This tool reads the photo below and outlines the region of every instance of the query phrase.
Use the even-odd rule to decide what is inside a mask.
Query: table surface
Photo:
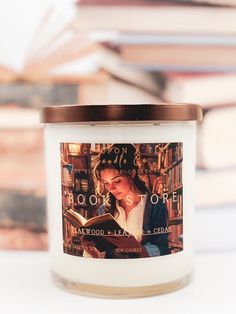
[[[47,252],[0,252],[0,313],[6,314],[49,313],[82,313],[81,311],[88,313],[128,313],[132,312],[139,313],[163,311],[162,313],[189,313],[193,314],[198,313],[236,313],[236,291],[235,287],[236,277],[236,251],[232,251],[209,253],[196,253],[195,274],[193,281],[183,289],[168,294],[145,298],[122,300],[117,300],[93,298],[81,296],[69,293],[54,286],[51,280],[49,270],[49,260]]]

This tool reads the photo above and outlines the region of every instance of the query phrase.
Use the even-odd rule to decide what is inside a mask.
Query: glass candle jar
[[[55,283],[69,290],[82,294],[112,297],[131,297],[152,295],[171,291],[181,287],[189,281],[193,268],[193,227],[194,219],[193,190],[195,161],[196,122],[202,119],[202,110],[200,106],[187,104],[149,104],[145,105],[71,105],[42,108],[41,120],[45,125],[45,144],[47,179],[49,241],[51,269]]]

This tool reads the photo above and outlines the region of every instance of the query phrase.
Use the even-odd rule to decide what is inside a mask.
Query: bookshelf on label
[[[182,143],[165,143],[161,144],[135,144],[140,151],[140,163],[141,177],[145,182],[152,195],[156,195],[162,199],[167,198],[166,205],[168,212],[169,240],[170,247],[173,252],[177,252],[183,249],[183,196],[182,173],[183,150]],[[90,199],[91,195],[95,195],[95,188],[92,176],[88,169],[93,169],[98,152],[107,147],[108,144],[97,144],[92,149],[91,144],[63,144],[62,153],[62,186],[63,196],[66,200],[63,204],[63,211],[71,209],[81,214],[84,218],[89,219],[97,215],[97,206],[91,205]],[[76,246],[79,243],[71,243],[76,239],[77,229],[73,226],[63,217],[64,229],[64,250],[69,253],[70,251],[74,254],[80,255],[81,251],[76,252]],[[102,200],[98,198],[98,203]]]
[[[183,149],[182,143],[164,143],[162,144],[146,144],[140,147],[143,173],[149,173],[146,177],[146,184],[151,191],[163,199],[167,198],[166,204],[169,216],[168,223],[170,232],[169,237],[170,248],[173,252],[177,252],[183,249],[183,196],[182,173]]]

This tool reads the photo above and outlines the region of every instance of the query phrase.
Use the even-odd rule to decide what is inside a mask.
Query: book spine
[[[105,6],[157,6],[159,3],[157,1],[153,0],[121,0],[117,1],[113,0],[80,0],[75,3],[79,6],[100,6],[98,5]]]

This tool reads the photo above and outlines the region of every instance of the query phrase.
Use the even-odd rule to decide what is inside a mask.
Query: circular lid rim
[[[151,121],[201,121],[203,117],[202,107],[198,104],[182,103],[157,103],[153,104],[112,104],[90,105],[75,104],[71,105],[48,106],[41,109],[40,116],[40,121],[43,123],[67,123],[76,122],[80,123],[97,122],[139,122],[147,123]]]

